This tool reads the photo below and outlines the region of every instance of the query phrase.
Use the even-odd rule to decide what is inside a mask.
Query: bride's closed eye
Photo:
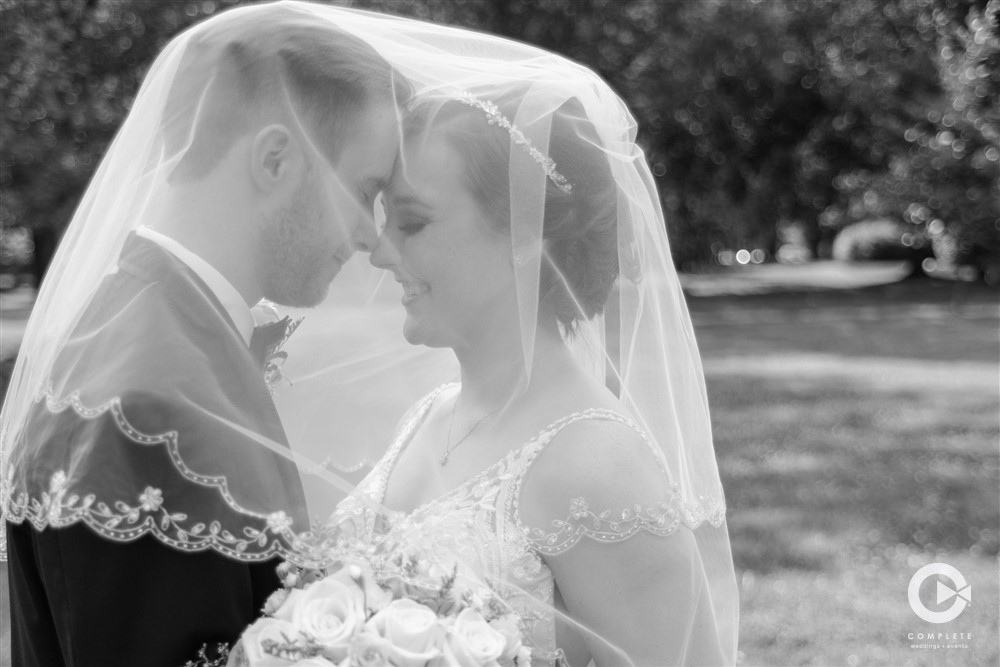
[[[422,230],[430,221],[424,217],[408,214],[399,217],[396,227],[400,231],[405,234],[410,235],[414,234]]]

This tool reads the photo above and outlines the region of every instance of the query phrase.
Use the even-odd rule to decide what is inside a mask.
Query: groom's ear
[[[271,192],[277,189],[282,189],[297,181],[303,166],[301,150],[298,141],[284,125],[274,124],[263,128],[254,137],[251,148],[251,175],[257,187],[265,192]]]

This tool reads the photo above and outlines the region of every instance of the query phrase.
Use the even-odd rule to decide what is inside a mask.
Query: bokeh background
[[[997,665],[1000,597],[1000,333],[1000,2],[981,0],[425,0],[361,0],[336,3],[488,31],[561,53],[593,67],[627,101],[639,123],[639,137],[659,186],[676,263],[682,275],[704,359],[741,595],[741,665]],[[186,26],[239,3],[234,0],[0,0],[0,392],[4,391],[37,286],[80,197],[160,48]],[[973,603],[956,621],[935,626],[918,619],[907,604],[907,583],[920,565],[947,561],[973,585]],[[925,647],[918,633],[953,635]],[[924,586],[927,606],[938,609],[932,584]]]

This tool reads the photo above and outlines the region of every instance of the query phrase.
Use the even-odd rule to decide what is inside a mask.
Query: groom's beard
[[[264,254],[264,297],[278,304],[295,307],[312,307],[321,303],[328,293],[332,273],[330,267],[332,254],[334,250],[329,223],[325,222],[316,201],[312,178],[306,178],[288,204],[269,217],[262,232],[262,247]]]

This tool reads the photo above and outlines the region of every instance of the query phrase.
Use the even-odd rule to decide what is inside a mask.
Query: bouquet
[[[453,667],[530,667],[530,651],[521,641],[520,618],[487,588],[475,590],[461,583],[457,566],[448,571],[420,554],[396,552],[393,556],[380,555],[373,549],[358,545],[329,570],[308,570],[284,563],[278,567],[285,586],[271,595],[264,608],[264,615],[245,631],[229,659],[229,667]]]

